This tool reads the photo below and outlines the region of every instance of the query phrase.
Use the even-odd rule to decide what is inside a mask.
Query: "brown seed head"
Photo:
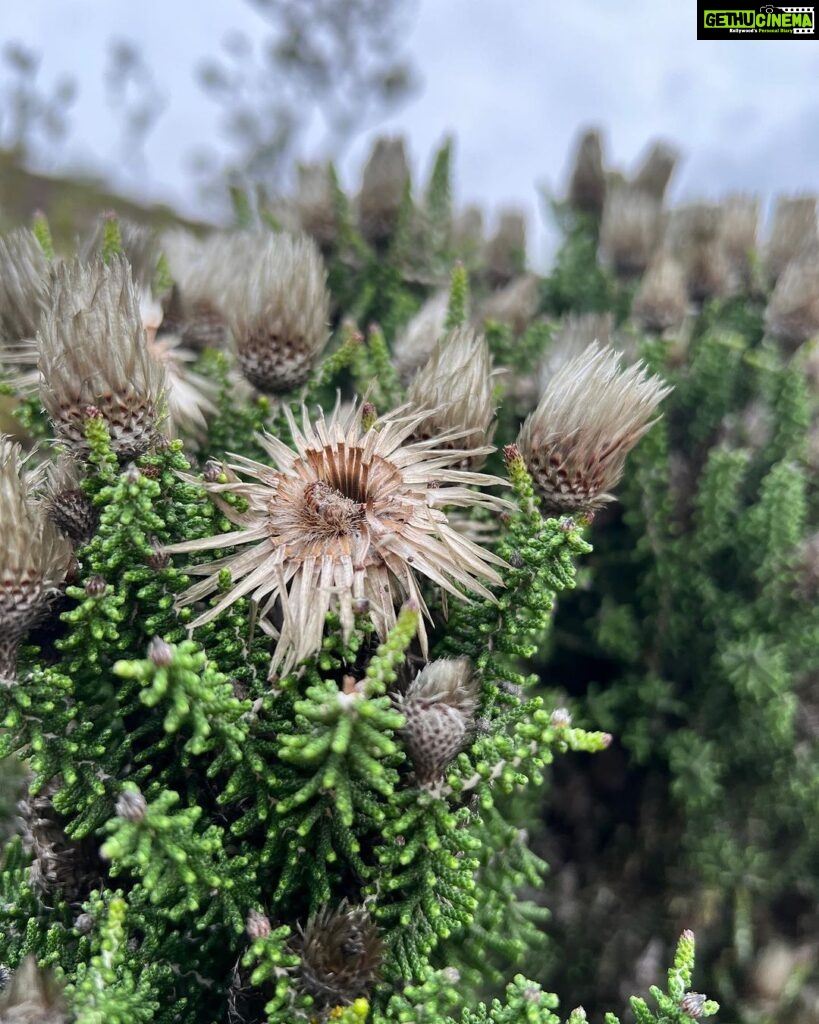
[[[294,946],[301,959],[298,971],[300,983],[304,990],[314,998],[318,1007],[324,1009],[338,1005],[350,1005],[358,998],[367,995],[376,981],[383,954],[383,945],[375,925],[365,908],[349,908],[344,901],[337,908],[326,906],[310,917],[294,941]]]
[[[568,203],[575,209],[598,216],[602,213],[606,192],[606,177],[604,169],[601,136],[598,130],[592,129],[584,132],[579,141],[569,182],[568,191]]]

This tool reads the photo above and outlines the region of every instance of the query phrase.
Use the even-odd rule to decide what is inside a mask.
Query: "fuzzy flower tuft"
[[[814,194],[801,196],[779,196],[776,203],[770,237],[764,253],[764,262],[766,274],[772,282],[776,282],[789,263],[800,258],[810,251],[815,249],[819,243],[819,199]]]
[[[474,726],[478,700],[478,682],[468,658],[462,657],[457,659],[438,659],[427,664],[411,683],[406,692],[395,697],[395,704],[407,720],[402,732],[407,751],[414,764],[418,781],[424,785],[432,784],[440,780],[446,767],[463,748]]]
[[[383,952],[383,944],[375,924],[365,908],[350,908],[344,900],[337,908],[325,906],[309,918],[306,925],[292,943],[300,957],[298,972],[300,984],[322,1010],[329,1007],[351,1005],[356,999],[367,995],[377,979]]]
[[[221,304],[233,336],[241,372],[253,386],[266,393],[287,394],[306,382],[328,338],[329,304],[324,263],[315,242],[305,235],[270,234],[248,239],[246,251],[241,254],[239,272],[234,275],[226,288]]]
[[[452,330],[437,343],[427,363],[414,378],[407,392],[408,401],[413,408],[426,412],[426,416],[414,433],[415,440],[438,439],[442,448],[481,449],[491,440],[495,410],[492,391],[492,360],[485,337],[466,325]],[[479,469],[485,460],[485,455],[475,455],[464,461],[462,468]]]
[[[606,192],[606,182],[601,137],[599,131],[592,129],[585,132],[579,141],[569,182],[568,191],[569,204],[575,209],[599,216],[603,208]]]
[[[269,434],[258,438],[276,468],[234,455],[228,465],[229,482],[204,485],[236,529],[231,533],[169,546],[166,552],[196,552],[236,546],[244,550],[216,561],[187,567],[185,572],[205,577],[180,596],[181,605],[203,600],[218,591],[221,570],[228,569],[234,586],[191,624],[194,628],[212,620],[241,597],[250,597],[259,606],[263,626],[278,639],[270,670],[287,672],[320,648],[326,614],[336,607],[346,636],[352,632],[356,607],[366,607],[380,637],[384,637],[396,621],[396,606],[412,598],[428,617],[417,577],[423,576],[459,599],[471,594],[492,597],[482,581],[497,586],[502,581],[493,566],[505,563],[457,533],[439,506],[483,506],[496,510],[506,506],[504,500],[470,488],[501,483],[496,478],[452,468],[464,459],[483,454],[484,449],[441,451],[437,440],[406,443],[426,417],[424,413],[377,421],[368,429],[362,428],[361,409],[336,410],[328,422],[322,415],[312,424],[304,410],[301,429],[289,414],[296,452]],[[243,496],[249,507],[242,512],[219,497],[223,493]],[[418,633],[425,648],[426,638],[422,623]],[[237,472],[251,479],[241,482]]]
[[[378,244],[389,238],[397,224],[409,181],[409,168],[403,139],[382,137],[377,139],[363,172],[361,190],[358,199],[358,219],[362,234],[370,243]]]
[[[651,261],[636,293],[632,309],[632,314],[636,321],[646,330],[660,332],[680,325],[685,317],[688,306],[688,299],[685,273],[683,268],[671,254],[664,250],[660,250]]]
[[[819,249],[810,255],[788,264],[779,277],[766,309],[765,322],[768,332],[788,349],[793,350],[809,339],[819,334]]]
[[[43,513],[35,501],[30,484],[22,475],[23,468],[20,446],[0,436],[0,589],[0,679],[9,682],[14,678],[17,647],[27,632],[41,617],[64,579],[72,557],[71,545]]]
[[[662,227],[661,209],[658,201],[645,192],[626,187],[619,187],[610,191],[605,202],[600,230],[600,252],[605,261],[609,263],[618,276],[631,277],[643,273],[660,240]]]
[[[554,515],[593,511],[614,499],[608,492],[620,479],[628,452],[656,421],[653,417],[660,402],[671,391],[658,377],[649,376],[640,363],[621,370],[621,354],[593,343],[582,355],[564,365],[552,379],[534,412],[528,417],[521,430],[517,442],[527,467],[542,497],[545,510]]]
[[[150,355],[142,324],[137,292],[128,263],[121,256],[114,256],[107,265],[99,258],[86,265],[77,260],[57,267],[48,309],[43,318],[38,336],[41,378],[40,395],[59,437],[80,454],[88,450],[84,429],[87,408],[94,405],[109,426],[112,448],[121,458],[134,458],[147,450],[160,419],[165,399],[165,373],[162,365]]]
[[[49,262],[33,232],[28,229],[18,229],[0,239],[0,342],[13,343],[35,338],[46,297],[49,269]]]

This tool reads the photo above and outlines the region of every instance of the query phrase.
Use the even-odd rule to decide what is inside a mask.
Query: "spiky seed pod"
[[[24,479],[20,446],[0,434],[0,589],[0,680],[8,682],[14,679],[17,646],[30,628],[40,620],[64,579],[72,557],[71,545],[44,514],[35,501],[30,483]]]
[[[632,315],[636,322],[646,330],[660,332],[679,326],[682,322],[688,309],[688,297],[684,270],[677,260],[666,250],[660,250],[652,259],[636,293],[632,307]]]
[[[91,500],[82,490],[80,485],[83,477],[82,464],[70,455],[64,454],[55,461],[46,464],[45,474],[46,480],[42,506],[44,512],[63,535],[67,537],[76,545],[85,545],[95,533],[99,520],[99,512]]]
[[[87,408],[94,405],[108,425],[113,450],[122,458],[134,458],[147,450],[161,418],[165,400],[165,368],[149,354],[139,310],[137,294],[128,263],[118,255],[105,264],[99,258],[86,265],[77,260],[57,266],[48,309],[42,319],[38,339],[41,377],[40,396],[60,438],[82,455],[89,450],[83,427]]]
[[[516,335],[522,334],[530,324],[537,312],[540,302],[540,280],[537,275],[527,274],[514,279],[508,286],[493,293],[481,306],[480,317],[482,322],[490,320],[510,326]]]
[[[760,201],[757,197],[739,194],[727,196],[723,203],[718,236],[718,240],[729,266],[733,290],[746,290],[751,283],[752,269],[752,259],[757,249],[757,237]]]
[[[50,264],[33,232],[28,229],[18,229],[0,238],[0,342],[11,343],[34,338],[47,297]]]
[[[523,271],[526,263],[526,218],[522,212],[515,210],[501,211],[499,223],[495,233],[487,242],[484,253],[485,270],[487,281],[492,288],[504,286]]]
[[[437,293],[427,300],[418,312],[409,322],[397,337],[393,347],[393,361],[403,382],[408,383],[417,370],[427,361],[440,337],[444,332],[448,312],[449,294],[445,290]]]
[[[667,188],[679,159],[679,151],[666,143],[655,141],[641,163],[634,178],[633,183],[635,189],[644,193],[659,203],[663,202]]]
[[[336,240],[338,229],[334,191],[330,168],[329,164],[310,163],[298,165],[298,187],[296,199],[296,205],[301,229],[315,240],[324,251],[331,248]]]
[[[492,360],[485,337],[466,325],[452,330],[437,343],[427,363],[414,378],[407,392],[407,399],[412,409],[427,413],[412,435],[415,440],[437,439],[442,449],[483,449],[491,440],[494,429],[495,406],[492,390]],[[461,469],[478,469],[485,461],[485,455],[471,455],[458,464]]]
[[[179,597],[181,605],[198,602],[219,590],[221,569],[228,569],[234,586],[191,624],[194,628],[212,620],[241,597],[249,597],[259,605],[263,627],[279,638],[270,669],[286,672],[320,648],[327,611],[338,608],[345,638],[354,627],[354,601],[369,600],[369,615],[380,637],[385,636],[396,620],[396,605],[410,597],[427,616],[416,574],[427,577],[444,590],[463,600],[464,592],[491,597],[481,580],[497,586],[501,580],[493,566],[506,563],[457,534],[438,506],[483,506],[497,510],[508,505],[501,499],[469,488],[497,484],[497,478],[453,468],[461,459],[482,455],[484,450],[441,452],[441,440],[407,443],[425,417],[425,413],[384,418],[363,429],[361,409],[336,410],[328,422],[322,414],[313,424],[304,409],[301,428],[286,408],[296,452],[271,435],[258,438],[276,468],[237,456],[227,467],[229,481],[204,485],[236,528],[235,532],[169,546],[167,552],[196,552],[241,545],[242,552],[185,570],[204,578]],[[221,493],[243,495],[249,507],[243,512],[219,498]],[[267,620],[277,607],[278,628]],[[425,649],[426,637],[422,620],[418,634]],[[251,482],[240,482],[237,472],[249,477]]]
[[[69,1018],[59,986],[50,971],[45,971],[38,968],[36,958],[30,954],[21,963],[13,975],[9,986],[0,996],[0,1020],[5,1024],[68,1024]]]
[[[815,249],[819,241],[818,211],[819,207],[819,199],[813,195],[791,197],[782,195],[777,199],[769,241],[764,251],[764,267],[766,275],[771,283],[775,283],[790,262],[798,259],[808,251]]]
[[[350,908],[345,901],[335,908],[325,906],[310,917],[293,942],[294,947],[300,958],[298,975],[301,986],[315,1001],[318,1008],[323,1009],[340,1005],[351,1005],[356,999],[367,995],[377,979],[383,953],[383,945],[376,926],[365,908]]]
[[[671,252],[684,268],[689,296],[697,302],[727,294],[729,282],[729,266],[720,241],[722,210],[718,205],[699,203],[675,209],[672,213],[668,229],[668,241]]]
[[[427,664],[409,685],[406,692],[395,697],[396,706],[405,717],[406,723],[402,731],[405,747],[414,765],[417,779],[423,785],[433,784],[441,779],[445,768],[463,748],[475,725],[475,714],[478,704],[478,682],[468,658],[463,657],[456,659],[438,659]]]
[[[816,252],[788,265],[780,275],[768,303],[765,315],[765,323],[767,332],[789,350],[794,350],[809,339],[819,334],[819,246]]]
[[[616,188],[610,190],[606,198],[600,229],[600,253],[604,261],[610,265],[618,276],[628,278],[643,273],[660,241],[662,230],[661,205],[648,194],[631,188]]]
[[[599,216],[602,212],[606,195],[606,178],[603,161],[602,141],[599,131],[593,129],[585,132],[579,141],[569,181],[568,192],[568,200],[570,205],[577,210]]]
[[[517,444],[542,499],[545,510],[554,515],[593,511],[614,499],[609,492],[620,480],[628,452],[655,422],[653,417],[661,400],[670,390],[657,376],[649,376],[640,363],[621,370],[619,353],[593,344],[580,356],[566,364],[551,380],[535,411],[527,418],[520,432]]]
[[[92,840],[75,841],[66,835],[63,820],[53,807],[52,798],[57,789],[57,782],[52,782],[35,796],[28,796],[18,804],[23,845],[32,856],[30,871],[31,883],[37,890],[52,897],[58,895],[70,903],[81,902],[101,878],[101,863],[98,856],[97,843]]]
[[[315,242],[306,237],[271,233],[253,240],[254,251],[246,269],[236,274],[221,302],[233,336],[242,373],[255,388],[271,394],[286,394],[305,383],[328,338],[329,304],[324,263]]]
[[[361,233],[371,243],[380,244],[390,237],[398,221],[410,175],[403,138],[377,138],[363,172],[361,189],[358,198],[358,217]]]

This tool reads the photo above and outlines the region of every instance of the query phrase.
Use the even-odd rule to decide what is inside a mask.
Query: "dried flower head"
[[[176,334],[161,332],[148,345],[150,355],[165,369],[166,383],[167,415],[165,430],[170,437],[183,436],[200,440],[207,431],[208,419],[218,413],[215,403],[218,389],[215,382],[195,372],[190,367],[197,357],[195,352],[183,346],[181,336]]]
[[[527,411],[531,411],[549,385],[552,379],[566,364],[582,355],[595,341],[602,346],[612,345],[614,337],[614,316],[609,313],[585,313],[581,314],[569,314],[564,317],[541,361],[537,374],[530,377],[530,386],[534,391]]]
[[[649,331],[661,332],[680,325],[684,319],[688,306],[688,299],[685,274],[681,265],[668,251],[661,249],[652,259],[636,293],[632,308],[632,316],[640,326]]]
[[[528,417],[520,432],[517,443],[548,513],[559,514],[593,511],[613,499],[609,491],[620,479],[628,452],[655,422],[653,417],[661,400],[670,390],[658,377],[650,376],[639,363],[621,370],[619,353],[593,344],[580,356],[566,364],[551,380],[535,411]]]
[[[497,229],[494,235],[487,241],[484,253],[487,282],[494,288],[506,285],[523,272],[526,261],[526,219],[524,214],[517,210],[505,210],[501,211]]]
[[[0,996],[0,1020],[5,1024],[68,1024],[69,1016],[59,987],[50,970],[41,970],[37,965],[37,960],[32,954],[23,960],[15,971],[8,987]]]
[[[424,786],[440,781],[446,767],[463,748],[475,725],[475,714],[478,704],[478,682],[468,658],[463,657],[456,659],[438,659],[427,664],[410,684],[406,692],[395,697],[396,705],[405,717],[406,723],[402,731],[405,746],[413,762],[418,780]]]
[[[377,138],[363,172],[361,189],[358,199],[358,219],[362,234],[369,241],[376,244],[382,242],[391,235],[398,221],[410,175],[403,138]]]
[[[223,349],[227,341],[227,324],[219,304],[232,275],[240,271],[235,264],[232,235],[216,231],[204,240],[180,228],[163,234],[161,242],[175,286],[166,313],[166,325],[181,336],[183,344],[197,350],[205,348]]]
[[[600,250],[602,258],[610,265],[618,276],[631,277],[643,272],[660,241],[662,229],[661,208],[659,202],[647,193],[631,188],[618,187],[610,190],[606,197],[600,229]]]
[[[814,250],[819,242],[819,201],[815,195],[804,196],[779,196],[776,203],[770,237],[764,253],[764,263],[766,276],[774,284],[789,262],[801,258],[807,251]]]
[[[315,242],[305,236],[269,233],[261,236],[248,236],[247,248],[221,302],[233,336],[241,370],[250,383],[262,391],[274,394],[290,392],[305,383],[328,338],[329,304],[324,264]]]
[[[407,383],[416,371],[426,362],[440,337],[444,333],[449,303],[449,294],[445,290],[436,293],[428,299],[397,337],[393,347],[393,361],[402,380]]]
[[[416,440],[437,439],[441,448],[481,450],[490,442],[494,429],[495,405],[492,392],[492,360],[485,337],[466,325],[452,330],[437,343],[427,363],[414,378],[407,392],[409,406],[427,415],[418,425],[413,436]],[[479,469],[485,460],[485,455],[474,455],[465,459],[460,468]]]
[[[376,981],[383,954],[383,945],[376,926],[365,908],[350,908],[344,900],[337,908],[325,906],[310,917],[293,942],[300,959],[298,974],[301,985],[321,1009],[341,1005],[350,1005],[359,997],[366,996]]]
[[[310,163],[298,165],[298,189],[296,199],[296,207],[301,228],[304,232],[314,238],[322,249],[327,249],[333,245],[336,239],[338,230],[334,189],[330,166],[326,164]]]
[[[99,521],[99,513],[92,501],[80,487],[83,476],[83,465],[75,458],[68,454],[63,454],[55,461],[47,463],[44,470],[45,484],[42,506],[43,510],[60,532],[77,545],[87,544],[95,532]]]
[[[668,185],[678,162],[680,154],[678,150],[664,142],[655,142],[651,147],[641,163],[633,182],[635,189],[644,193],[659,203],[663,202]]]
[[[426,613],[417,576],[426,576],[444,590],[460,598],[470,593],[490,596],[481,580],[496,585],[501,581],[493,566],[505,563],[457,534],[437,505],[504,507],[503,500],[469,488],[498,483],[496,478],[452,468],[456,463],[481,451],[438,451],[438,441],[406,443],[426,414],[380,420],[364,431],[360,408],[310,422],[305,409],[301,429],[289,415],[296,452],[271,435],[258,437],[276,469],[235,455],[229,466],[229,482],[205,484],[237,531],[171,546],[167,552],[194,552],[241,545],[242,551],[210,563],[188,567],[187,572],[206,577],[181,595],[181,604],[192,604],[218,591],[220,570],[229,569],[234,586],[216,605],[199,615],[192,627],[211,621],[242,596],[259,603],[263,625],[278,638],[270,672],[288,671],[320,647],[326,613],[338,607],[344,632],[348,637],[354,625],[354,601],[369,601],[369,615],[382,638],[396,621],[395,607],[409,597]],[[249,505],[245,513],[219,499],[221,493],[242,495]],[[278,628],[266,619],[276,610]],[[426,641],[422,622],[418,630],[423,645]],[[251,482],[240,482],[237,472],[249,477]]]
[[[13,343],[35,338],[47,295],[50,264],[33,232],[28,229],[18,229],[0,238],[0,343]]]
[[[675,209],[671,215],[668,231],[669,249],[684,268],[689,296],[696,301],[701,301],[727,293],[729,284],[729,265],[721,243],[721,227],[723,212],[719,205],[698,203]]]
[[[757,249],[757,236],[759,217],[759,199],[753,196],[735,194],[727,197],[722,204],[722,214],[719,231],[719,242],[729,266],[733,290],[746,289],[751,282],[752,270],[752,259]]]
[[[540,302],[540,279],[535,274],[526,274],[515,279],[505,287],[491,294],[480,308],[481,321],[491,320],[510,326],[516,335],[522,334],[529,325],[537,312]]]
[[[98,259],[85,266],[78,260],[57,266],[48,308],[42,320],[38,338],[41,377],[40,396],[60,438],[76,451],[84,454],[88,449],[83,426],[88,406],[95,406],[107,423],[113,449],[121,458],[133,458],[146,451],[161,417],[164,404],[165,374],[162,365],[149,354],[140,314],[137,294],[128,263],[117,255],[107,265]]]
[[[606,178],[603,161],[602,141],[599,131],[592,129],[584,132],[579,141],[569,182],[568,193],[569,204],[575,209],[599,216],[602,212],[606,194]]]
[[[787,265],[779,277],[766,309],[765,322],[767,332],[790,350],[794,350],[809,339],[819,334],[819,245],[814,253]]]
[[[0,434],[0,589],[0,680],[10,681],[14,676],[17,646],[26,633],[42,616],[65,578],[72,556],[71,544],[63,537],[34,500],[31,483],[23,477],[23,465],[20,446]]]

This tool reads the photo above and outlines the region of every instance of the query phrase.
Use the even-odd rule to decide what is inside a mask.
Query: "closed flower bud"
[[[232,333],[242,373],[255,388],[271,394],[284,394],[292,391],[306,382],[328,338],[329,304],[324,264],[315,243],[306,236],[270,234],[248,238],[243,256],[246,263],[237,267],[221,302]]]
[[[764,264],[766,276],[774,284],[790,262],[799,259],[807,252],[815,249],[819,241],[819,230],[817,214],[818,203],[816,195],[794,197],[780,196],[776,203],[770,237],[764,253]]]
[[[455,450],[463,448],[475,450],[458,466],[468,469],[479,469],[489,452],[487,446],[492,434],[495,409],[492,392],[492,363],[486,338],[469,327],[463,326],[454,329],[438,342],[427,363],[414,378],[408,390],[407,399],[415,411],[428,410],[428,414],[416,427],[413,436],[416,440],[440,439],[440,447]]]
[[[685,275],[683,268],[669,252],[661,249],[653,258],[642,279],[632,306],[632,316],[640,326],[649,331],[661,332],[679,326],[682,322],[688,309],[688,299]]]
[[[330,248],[335,242],[338,230],[333,183],[329,164],[310,163],[298,165],[298,189],[296,199],[296,205],[301,229],[313,238],[323,250]]]
[[[108,424],[113,450],[122,458],[133,458],[145,452],[157,427],[164,403],[165,370],[149,353],[141,321],[136,292],[128,264],[117,255],[107,265],[98,259],[86,266],[77,260],[57,267],[47,310],[42,320],[38,340],[41,376],[40,396],[60,438],[81,454],[89,450],[83,429],[87,406],[93,405]]]
[[[523,272],[526,262],[526,219],[522,212],[515,210],[502,210],[496,233],[487,241],[484,253],[485,273],[490,287],[495,288],[508,284],[515,277]]]
[[[158,668],[168,667],[172,663],[174,655],[173,647],[161,637],[155,636],[148,645],[147,655],[150,661]]]
[[[261,938],[267,937],[271,931],[271,924],[269,918],[263,913],[253,908],[249,913],[246,920],[246,932],[251,941],[255,941]]]
[[[349,908],[345,901],[336,908],[324,907],[309,918],[305,927],[301,929],[293,944],[300,957],[298,975],[301,987],[312,997],[319,1008],[351,1005],[357,998],[366,996],[376,981],[383,954],[383,945],[376,926],[365,908]]]
[[[614,498],[608,492],[620,480],[628,452],[655,422],[653,417],[661,400],[671,390],[657,377],[649,376],[640,363],[621,370],[619,353],[593,344],[580,356],[566,364],[551,380],[535,411],[526,419],[518,438],[518,446],[548,514],[560,515],[593,511]]]
[[[45,492],[42,505],[44,511],[61,533],[67,537],[76,545],[85,545],[95,533],[99,520],[99,513],[92,501],[81,489],[82,467],[78,461],[69,455],[64,455],[54,462],[48,463],[45,472],[46,477]]]
[[[656,142],[651,147],[642,162],[634,178],[633,184],[635,189],[654,199],[658,203],[662,203],[669,183],[679,158],[679,153],[674,147],[662,142]]]
[[[440,291],[427,300],[418,312],[409,322],[397,337],[393,347],[393,360],[400,377],[405,383],[409,381],[417,370],[426,362],[444,331],[448,312],[449,296],[447,291]]]
[[[358,219],[362,234],[370,242],[376,244],[383,242],[391,235],[397,223],[409,180],[409,170],[403,138],[378,138],[363,171],[361,190],[358,199]]]
[[[620,188],[611,189],[606,199],[600,229],[600,251],[602,259],[609,264],[619,277],[631,277],[641,273],[647,266],[660,241],[662,229],[661,207],[658,201],[647,194],[632,188]]]
[[[395,696],[396,705],[407,720],[402,733],[405,747],[414,765],[419,783],[426,785],[433,784],[440,780],[446,767],[463,748],[475,726],[475,714],[478,704],[478,682],[468,658],[463,657],[458,659],[439,659],[427,664],[411,683],[404,694]]]
[[[604,171],[602,145],[599,130],[588,130],[581,136],[570,176],[568,191],[568,199],[570,206],[577,210],[599,216],[602,212],[606,195],[606,176]]]
[[[72,556],[71,544],[59,532],[34,499],[30,483],[24,478],[20,446],[0,435],[0,587],[0,681],[10,682],[14,679],[17,647],[29,629],[39,621],[65,578]]]
[[[793,351],[810,338],[819,334],[819,245],[815,252],[787,265],[779,277],[766,309],[765,322],[767,332],[787,349]]]

